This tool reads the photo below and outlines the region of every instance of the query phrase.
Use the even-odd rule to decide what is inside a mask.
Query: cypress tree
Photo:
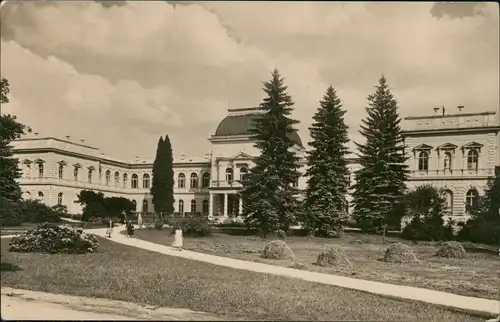
[[[152,180],[151,193],[153,197],[152,201],[155,208],[155,212],[160,213],[173,213],[173,168],[172,151],[170,141],[167,134],[164,141],[161,136],[158,142],[156,155],[152,171],[153,176]]]
[[[298,210],[298,202],[297,197],[298,189],[293,186],[300,176],[298,169],[298,158],[292,148],[295,144],[289,135],[297,130],[292,127],[300,121],[290,118],[294,104],[291,98],[286,92],[287,88],[284,84],[284,80],[276,69],[272,72],[272,79],[264,84],[264,91],[266,95],[259,107],[262,113],[260,117],[256,118],[250,131],[257,142],[255,146],[262,152],[254,161],[255,165],[249,172],[245,179],[241,193],[244,203],[244,213],[247,226],[259,229],[264,237],[270,232],[280,229],[287,231],[295,221]]]
[[[340,233],[343,223],[348,218],[346,197],[348,190],[348,171],[346,157],[349,152],[346,145],[349,141],[348,128],[344,121],[345,110],[342,110],[342,104],[333,87],[329,86],[313,118],[314,122],[309,129],[312,140],[309,144],[312,148],[308,153],[308,168],[305,175],[309,178],[305,204],[304,222],[305,228],[311,232],[317,231],[321,237]]]
[[[385,225],[399,226],[401,218],[404,214],[404,198],[406,191],[406,183],[409,174],[405,151],[405,147],[400,124],[401,119],[398,113],[398,105],[389,88],[386,78],[382,75],[374,93],[368,96],[368,106],[366,110],[368,115],[363,121],[360,132],[367,141],[363,144],[356,143],[361,169],[355,173],[356,183],[353,188],[354,206],[354,217],[362,228],[366,230],[374,229],[380,232]]]

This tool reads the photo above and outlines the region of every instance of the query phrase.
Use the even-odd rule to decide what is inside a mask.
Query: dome
[[[254,120],[259,117],[259,114],[255,113],[253,114],[235,115],[231,115],[227,116],[221,121],[216,130],[215,136],[223,136],[246,135],[251,134],[249,130],[253,125]],[[301,139],[296,131],[288,135],[295,143],[301,147],[303,146]]]

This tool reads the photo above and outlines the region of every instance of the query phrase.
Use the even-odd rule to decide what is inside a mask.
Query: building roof
[[[251,134],[249,129],[253,127],[253,121],[260,115],[256,113],[255,114],[233,115],[227,116],[221,121],[216,130],[215,136],[223,136],[246,135]],[[304,147],[301,139],[296,130],[288,135],[295,143],[301,147]]]

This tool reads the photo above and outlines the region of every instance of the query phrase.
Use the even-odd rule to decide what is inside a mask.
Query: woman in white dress
[[[142,228],[143,223],[143,219],[141,213],[138,213],[137,219],[139,228]]]
[[[174,240],[172,246],[173,247],[177,248],[180,252],[182,250],[183,242],[183,233],[182,228],[178,225],[176,225],[173,230],[174,238]]]

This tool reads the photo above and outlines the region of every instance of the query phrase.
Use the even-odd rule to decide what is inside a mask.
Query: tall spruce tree
[[[168,135],[166,135],[164,141],[161,136],[158,142],[156,155],[152,171],[153,176],[152,180],[151,193],[153,197],[152,201],[156,212],[159,213],[173,213],[173,170],[172,149]]]
[[[367,141],[363,144],[356,143],[361,169],[355,173],[356,183],[353,188],[354,206],[354,217],[363,229],[381,231],[385,225],[397,226],[404,214],[404,197],[406,190],[406,181],[409,173],[405,151],[405,147],[400,124],[401,119],[398,113],[398,105],[389,88],[386,78],[382,75],[374,93],[368,96],[369,105],[366,109],[368,116],[363,121],[360,132]]]
[[[347,143],[349,142],[348,129],[344,121],[345,110],[342,110],[342,104],[333,87],[329,86],[313,118],[314,122],[309,129],[312,140],[309,144],[312,148],[308,153],[308,167],[306,174],[308,181],[307,197],[305,202],[304,225],[311,232],[316,232],[323,236],[327,236],[333,233],[337,234],[341,231],[342,223],[348,218],[346,197],[348,190],[348,171],[346,157],[348,153]]]
[[[243,200],[245,219],[247,226],[259,229],[264,237],[270,232],[280,229],[287,231],[291,225],[295,222],[299,204],[297,198],[298,190],[294,185],[300,176],[298,169],[298,158],[292,148],[295,144],[290,135],[297,130],[292,127],[300,121],[290,118],[294,104],[291,98],[287,93],[284,84],[284,80],[276,69],[272,73],[272,79],[264,84],[264,91],[266,95],[259,107],[262,113],[260,117],[256,118],[250,131],[257,142],[255,146],[262,152],[254,161],[255,165],[249,172],[245,179],[241,193]]]
[[[13,150],[10,144],[14,139],[19,139],[25,130],[25,126],[16,121],[16,116],[8,114],[6,115],[0,115],[0,198],[10,201],[19,201],[21,198],[21,190],[16,179],[19,179],[21,175],[18,165],[18,159],[13,157]],[[2,77],[0,85],[0,105],[8,103],[9,85],[8,80]]]

